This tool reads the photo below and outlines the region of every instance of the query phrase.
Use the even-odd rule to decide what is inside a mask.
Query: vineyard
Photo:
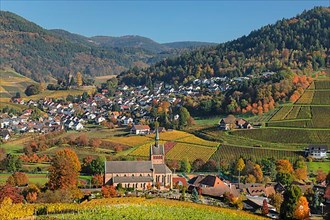
[[[314,91],[312,90],[306,90],[303,94],[298,100],[296,103],[297,104],[311,104],[313,100],[314,95]]]
[[[165,151],[167,159],[174,160],[183,160],[187,158],[191,161],[196,160],[194,159],[200,158],[207,161],[217,149],[218,144],[217,142],[209,141],[200,138],[188,133],[180,131],[167,131],[169,132],[160,133],[160,144],[164,144]],[[137,144],[135,145],[136,149],[135,149],[128,155],[139,157],[148,157],[150,153],[150,145],[153,144],[152,139],[154,135],[149,135],[144,139],[148,143],[140,144],[143,139],[139,142],[140,146]],[[125,141],[126,145],[129,142]]]
[[[312,103],[310,104],[319,105],[330,105],[330,90],[328,91],[315,91],[314,97]]]
[[[212,155],[211,159],[215,159],[213,160],[218,161],[224,159],[228,161],[234,161],[243,156],[248,158],[249,157],[253,156],[257,158],[270,158],[272,157],[276,159],[291,158],[297,158],[297,157],[302,155],[302,151],[297,151],[279,150],[263,148],[251,147],[241,147],[233,146],[223,145]]]
[[[254,139],[267,142],[280,143],[292,143],[303,144],[312,143],[325,144],[330,143],[330,134],[329,130],[319,130],[297,129],[273,128],[266,128],[264,129],[240,130],[232,132],[233,135],[235,135],[251,139]]]
[[[277,121],[285,119],[285,117],[289,114],[293,107],[291,106],[284,106],[282,107],[281,107],[279,111],[272,117],[270,121]]]
[[[186,143],[178,143],[166,154],[166,158],[172,160],[183,160],[187,158],[189,161],[193,161],[198,158],[199,158],[205,161],[209,160],[212,155],[217,149],[216,147],[205,147],[203,146]]]
[[[101,219],[183,219],[221,219],[236,220],[244,218],[248,220],[259,219],[265,219],[265,218],[242,211],[227,208],[223,208],[187,202],[161,199],[154,199],[136,198],[121,198],[97,199],[80,204],[73,203],[69,204],[60,203],[54,204],[11,204],[8,202],[0,206],[0,219],[16,219],[20,218],[31,219],[35,219],[34,213],[38,213],[38,219]]]
[[[315,88],[316,90],[321,89],[330,89],[330,81],[316,81],[315,84]]]

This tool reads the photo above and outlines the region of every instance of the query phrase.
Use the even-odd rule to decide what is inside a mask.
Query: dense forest
[[[89,38],[62,30],[47,30],[21,17],[10,12],[0,11],[0,38],[1,50],[0,67],[9,67],[20,73],[37,81],[47,81],[53,78],[63,77],[70,72],[73,73],[79,71],[86,75],[94,76],[101,75],[117,74],[130,68],[137,67],[148,67],[149,65],[168,57],[177,56],[193,47],[211,45],[208,43],[182,42],[172,46],[164,45],[155,42],[150,39],[138,36],[110,37],[93,37]]]
[[[310,67],[315,69],[329,65],[330,61],[329,53],[330,37],[330,8],[325,8],[317,7],[298,16],[290,19],[283,19],[272,25],[265,26],[258,30],[251,32],[248,36],[244,36],[235,40],[212,47],[197,49],[191,52],[188,52],[178,57],[167,59],[145,69],[140,69],[136,68],[123,72],[120,76],[121,82],[130,85],[134,84],[136,85],[145,84],[150,77],[153,81],[160,81],[171,82],[174,84],[184,84],[192,81],[197,78],[208,78],[214,76],[223,76],[234,77],[245,76],[251,74],[258,74],[267,71],[271,71],[278,72],[282,70],[291,70],[297,72],[301,72]]]
[[[330,66],[329,48],[330,44],[330,8],[317,7],[309,11],[305,11],[301,14],[291,19],[283,19],[272,25],[268,25],[245,36],[229,42],[213,47],[197,49],[175,58],[170,58],[144,69],[135,68],[122,73],[118,76],[120,83],[131,85],[149,85],[156,82],[162,81],[177,86],[191,84],[193,80],[227,76],[231,79],[235,77],[249,76],[250,80],[245,80],[240,83],[232,83],[230,89],[225,92],[207,93],[197,96],[183,96],[184,106],[194,115],[203,115],[227,113],[243,113],[250,112],[254,114],[261,114],[274,108],[277,103],[284,101],[295,101],[312,80],[311,76],[316,71]],[[278,74],[268,77],[260,77],[264,72],[274,72]]]

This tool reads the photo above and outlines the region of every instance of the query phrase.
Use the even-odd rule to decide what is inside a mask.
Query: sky
[[[63,29],[73,33],[79,34],[90,37],[99,35],[108,36],[138,35],[150,38],[160,43],[180,41],[200,41],[220,43],[235,39],[261,27],[265,25],[274,23],[278,20],[295,16],[305,10],[311,9],[315,6],[329,6],[329,0],[321,0],[317,1],[307,0],[267,0],[261,1],[239,0],[226,1],[222,0],[204,1],[189,1],[185,0],[179,1],[170,0],[166,1],[151,0],[147,1],[121,1],[109,0],[97,1],[87,0],[83,1],[75,0],[71,1],[55,0],[41,0],[37,1],[27,0],[0,0],[1,10],[9,11],[17,14],[47,29]]]

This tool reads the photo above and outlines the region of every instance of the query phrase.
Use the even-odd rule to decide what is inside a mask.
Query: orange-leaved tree
[[[49,177],[49,189],[55,190],[58,189],[65,189],[73,187],[76,187],[78,182],[79,172],[81,170],[81,166],[78,158],[75,152],[69,148],[65,148],[62,150],[57,151],[55,155],[52,159],[51,161],[51,165],[49,169],[50,174]]]
[[[309,207],[308,202],[306,198],[307,197],[301,196],[298,201],[293,216],[295,219],[299,219],[303,220],[304,219],[308,219],[309,217]]]
[[[293,171],[293,167],[289,160],[278,160],[276,164],[276,168],[277,172],[282,173],[288,173],[292,174],[294,170]]]

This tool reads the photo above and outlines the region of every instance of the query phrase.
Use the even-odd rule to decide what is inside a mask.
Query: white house
[[[309,156],[316,159],[322,159],[327,157],[327,155],[328,147],[325,145],[309,145],[305,150],[305,156],[307,157]]]
[[[149,134],[150,132],[150,127],[147,125],[133,125],[132,130],[131,128],[131,133],[134,134],[138,135],[139,134],[144,134],[142,135]]]
[[[9,130],[1,130],[0,133],[0,137],[1,139],[6,141],[10,139],[10,135],[8,131]]]

